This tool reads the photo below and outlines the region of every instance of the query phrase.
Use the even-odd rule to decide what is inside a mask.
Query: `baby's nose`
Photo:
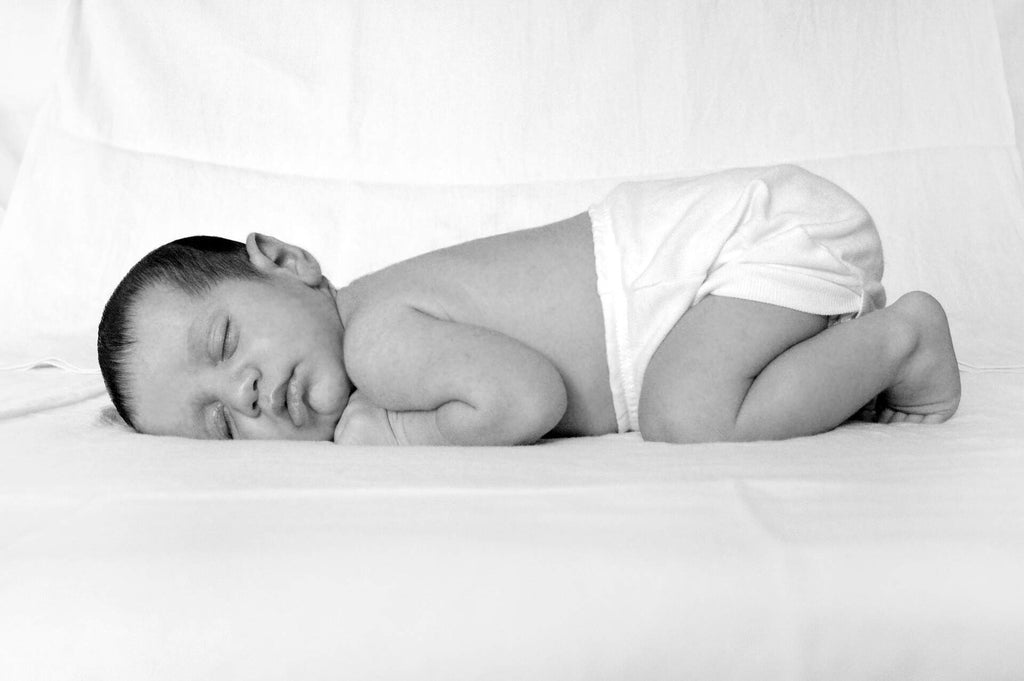
[[[236,388],[237,392],[235,402],[235,408],[242,413],[250,416],[254,416],[258,414],[259,406],[259,381],[261,377],[257,370],[250,368],[243,371]]]

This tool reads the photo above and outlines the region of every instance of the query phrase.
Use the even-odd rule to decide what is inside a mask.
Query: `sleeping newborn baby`
[[[960,398],[959,373],[944,311],[931,296],[915,291],[884,308],[881,246],[871,218],[857,201],[833,183],[795,166],[737,169],[695,178],[622,184],[583,214],[553,224],[475,240],[406,260],[337,288],[324,276],[316,259],[303,249],[267,236],[251,234],[244,244],[214,237],[189,237],[155,249],[131,269],[107,303],[99,327],[98,351],[105,384],[121,417],[139,432],[202,438],[331,439],[342,444],[526,444],[545,438],[639,431],[645,439],[676,442],[776,439],[821,433],[857,416],[883,422],[936,423],[952,417]]]

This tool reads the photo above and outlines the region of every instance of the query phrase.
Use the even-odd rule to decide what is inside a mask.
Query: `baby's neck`
[[[335,304],[343,329],[347,329],[351,317],[355,309],[355,301],[349,286],[345,286],[340,288],[334,287],[328,279],[324,276],[325,285],[326,289],[330,294]]]

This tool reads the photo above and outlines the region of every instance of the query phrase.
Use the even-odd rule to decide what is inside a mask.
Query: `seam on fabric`
[[[68,129],[53,122],[52,129],[66,136],[93,143],[118,152],[166,159],[184,163],[192,163],[262,175],[304,179],[329,183],[342,183],[385,186],[452,187],[492,187],[612,182],[617,183],[625,181],[634,182],[696,176],[720,171],[724,168],[720,166],[681,170],[668,170],[641,175],[592,176],[565,178],[546,178],[488,183],[450,182],[427,182],[420,180],[388,181],[365,178],[330,176],[320,176],[224,163],[133,147]],[[805,162],[824,161],[848,158],[852,159],[906,153],[963,149],[1009,149],[1019,153],[1015,141],[1011,144],[976,144],[915,146],[881,150],[874,150],[780,160],[775,165],[790,163],[800,165]],[[740,165],[729,167],[744,168],[760,167],[765,163],[739,160]]]

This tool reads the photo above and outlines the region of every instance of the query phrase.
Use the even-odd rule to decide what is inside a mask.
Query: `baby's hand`
[[[387,411],[375,405],[367,399],[357,390],[350,397],[347,405],[335,430],[334,439],[336,444],[357,446],[398,445],[398,441],[391,427]]]

